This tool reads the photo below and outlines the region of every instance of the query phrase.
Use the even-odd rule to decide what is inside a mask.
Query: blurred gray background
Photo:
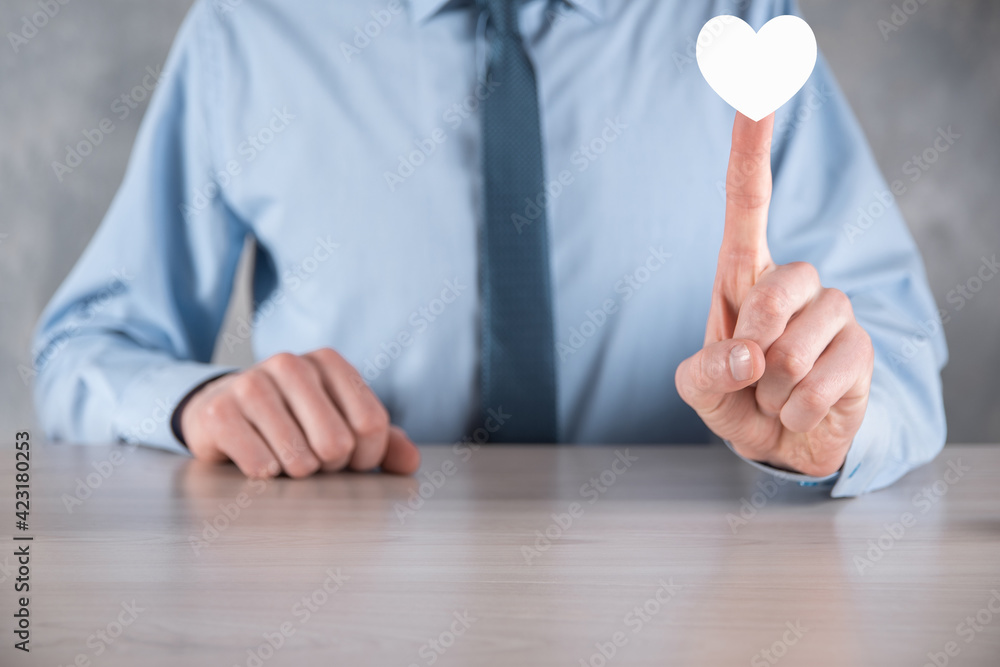
[[[1000,442],[1000,279],[988,282],[959,310],[946,296],[974,276],[982,260],[1000,251],[1000,3],[995,0],[904,1],[900,0],[799,1],[863,126],[888,181],[903,177],[904,164],[931,145],[939,128],[951,127],[962,136],[897,200],[925,257],[934,296],[949,318],[945,328],[952,357],[944,375],[950,442]],[[76,0],[44,0],[60,12],[15,52],[8,33],[21,31],[24,17],[39,12],[38,0],[2,0],[0,16],[5,43],[0,44],[0,133],[0,425],[5,433],[34,425],[29,386],[21,377],[30,366],[30,335],[41,309],[72,266],[100,222],[120,182],[146,102],[130,113],[81,165],[60,184],[53,174],[52,160],[64,160],[65,146],[109,115],[112,102],[141,82],[148,68],[159,69],[191,0]],[[249,303],[245,269],[241,288],[234,296],[229,315],[245,313]],[[247,357],[227,360],[247,364]]]

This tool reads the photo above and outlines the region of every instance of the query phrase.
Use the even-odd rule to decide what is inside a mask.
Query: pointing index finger
[[[766,238],[767,220],[772,187],[770,157],[774,117],[773,113],[757,123],[737,111],[735,118],[732,137],[732,145],[726,180],[726,205],[725,224],[720,261],[738,261],[742,265],[748,258],[759,271],[771,262]]]

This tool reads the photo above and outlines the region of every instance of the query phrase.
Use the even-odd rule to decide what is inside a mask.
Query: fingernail
[[[753,366],[750,352],[747,346],[741,343],[733,348],[730,353],[729,360],[729,365],[731,374],[734,380],[741,382],[748,380],[753,376]]]

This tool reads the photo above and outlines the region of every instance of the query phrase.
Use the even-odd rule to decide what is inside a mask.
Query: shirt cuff
[[[783,480],[796,482],[802,486],[817,486],[825,484],[831,484],[839,478],[840,474],[840,470],[829,475],[820,477],[807,475],[779,469],[764,463],[749,459],[739,454],[728,440],[724,440],[725,443],[734,454],[744,461],[756,468]]]
[[[890,403],[883,398],[885,393],[873,383],[869,398],[866,413],[862,424],[854,438],[842,469],[842,474],[831,492],[832,497],[850,497],[857,496],[884,485],[878,478],[886,474],[892,433],[892,418],[888,407]],[[902,476],[902,471],[895,476]]]
[[[130,383],[122,394],[122,398],[113,422],[114,433],[119,439],[129,443],[139,443],[177,453],[189,454],[187,447],[177,439],[172,428],[172,417],[177,406],[194,389],[212,379],[240,369],[237,367],[181,361],[155,367],[145,372]]]

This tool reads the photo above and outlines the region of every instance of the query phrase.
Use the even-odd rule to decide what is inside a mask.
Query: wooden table
[[[16,560],[9,545],[0,557],[4,622],[0,665],[136,666],[421,665],[837,665],[1000,665],[1000,446],[949,446],[935,462],[909,475],[890,489],[853,500],[830,500],[823,489],[776,484],[720,447],[484,447],[477,451],[425,446],[422,471],[414,478],[348,473],[303,480],[247,481],[232,466],[215,467],[144,448],[70,446],[35,443],[32,448],[30,528],[24,533],[13,529],[14,456],[9,447],[0,463],[4,507],[10,509],[3,539],[15,546],[10,531],[35,537],[30,544],[30,654],[13,649]]]

